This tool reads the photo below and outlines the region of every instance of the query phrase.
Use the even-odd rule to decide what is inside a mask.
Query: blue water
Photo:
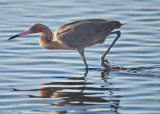
[[[98,114],[159,114],[160,112],[160,58],[160,25],[160,0],[85,0],[31,0],[16,0],[12,1],[8,0],[1,0],[0,3],[0,72],[0,113],[7,114],[51,114],[67,114],[65,113],[74,114]],[[89,18],[102,18],[110,20],[117,20],[123,23],[127,23],[119,29],[122,33],[120,38],[116,43],[107,56],[114,63],[116,67],[122,67],[126,69],[113,69],[107,70],[100,65],[100,58],[108,47],[115,37],[115,35],[110,35],[104,44],[88,47],[85,51],[86,57],[89,67],[97,69],[88,70],[88,73],[84,68],[84,64],[79,55],[76,51],[54,50],[46,50],[40,47],[38,43],[39,34],[25,36],[12,40],[8,40],[8,38],[27,29],[34,23],[42,23],[46,25],[54,31],[61,25],[74,21]]]

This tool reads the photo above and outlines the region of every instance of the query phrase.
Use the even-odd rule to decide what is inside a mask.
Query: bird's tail
[[[111,21],[111,23],[114,29],[117,29],[121,27],[121,25],[124,25],[122,24],[118,21]]]
[[[129,22],[125,23],[121,24],[124,25],[131,23]]]
[[[125,25],[130,23],[132,22],[122,23],[118,22],[120,21],[112,21],[113,24],[116,30],[117,29],[119,28],[123,25]]]

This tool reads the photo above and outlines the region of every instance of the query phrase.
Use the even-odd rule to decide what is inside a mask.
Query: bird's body
[[[41,32],[42,34],[42,35],[39,40],[40,45],[44,48],[47,49],[53,49],[72,50],[77,50],[80,54],[83,59],[86,66],[87,67],[88,67],[84,56],[84,50],[86,47],[101,43],[103,43],[108,35],[115,29],[120,28],[122,24],[120,22],[116,21],[109,21],[102,19],[85,19],[87,20],[83,20],[70,23],[62,26],[55,30],[54,36],[52,32],[46,25],[40,24],[36,24],[32,25],[29,29],[25,31],[10,38],[11,39],[20,36],[25,35],[31,33],[36,33]]]
[[[78,21],[76,22],[70,23],[60,27],[55,31],[54,35],[55,41],[56,39],[59,43],[72,47],[79,49],[77,48],[84,48],[95,44],[102,43],[103,43],[106,37],[114,28],[115,27],[110,25],[112,24],[113,25],[110,21],[108,21],[100,19],[91,19],[89,20]]]

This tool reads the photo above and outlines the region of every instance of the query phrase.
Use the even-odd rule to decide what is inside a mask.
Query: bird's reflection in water
[[[82,108],[78,111],[86,111],[90,109],[95,109],[105,111],[110,111],[116,113],[118,113],[119,104],[120,100],[119,101],[120,96],[116,95],[114,95],[114,91],[118,91],[120,89],[116,88],[111,88],[113,87],[113,83],[107,81],[107,79],[109,75],[109,71],[105,70],[101,72],[101,78],[99,78],[103,83],[97,86],[95,82],[87,82],[86,77],[88,72],[85,73],[84,76],[80,77],[75,77],[67,78],[67,80],[66,82],[57,82],[45,83],[41,85],[50,86],[48,87],[42,88],[38,91],[40,91],[40,96],[29,95],[29,97],[34,98],[38,97],[43,98],[49,98],[62,99],[58,102],[50,105],[61,107],[59,106],[82,106]],[[65,78],[67,77],[55,77],[58,78]],[[62,113],[59,110],[58,113]],[[65,112],[66,111],[62,111],[64,114]],[[83,107],[83,106],[87,106],[88,107]]]

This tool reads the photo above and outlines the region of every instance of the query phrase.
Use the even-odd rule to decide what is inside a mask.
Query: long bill
[[[8,39],[9,40],[19,37],[25,35],[27,35],[33,31],[33,29],[27,29],[27,30],[18,34],[13,36]]]

